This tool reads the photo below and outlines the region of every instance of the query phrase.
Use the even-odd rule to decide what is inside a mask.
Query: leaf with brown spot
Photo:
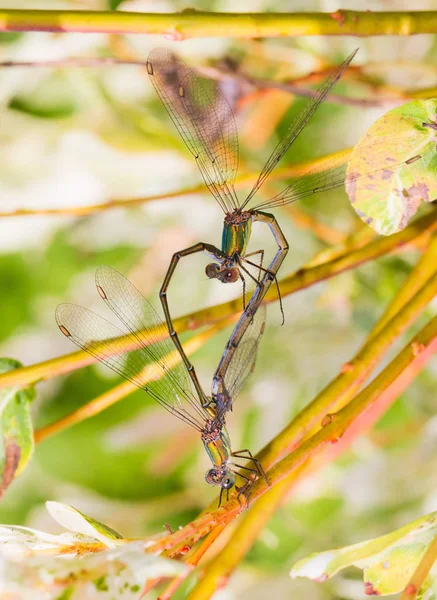
[[[34,447],[34,440],[33,429],[30,414],[30,404],[36,395],[33,386],[22,390],[15,388],[6,388],[0,389],[0,423],[3,440],[3,455],[0,460],[0,498],[2,497],[16,476],[20,474],[28,463],[33,453]],[[13,359],[1,358],[0,363],[0,374],[23,366],[19,362]]]
[[[387,235],[397,232],[405,227],[422,202],[431,202],[437,198],[437,153],[436,149],[437,131],[428,125],[436,124],[437,98],[426,100],[417,100],[391,110],[375,122],[358,143],[351,154],[347,167],[346,190],[353,207],[361,219],[380,234]]]
[[[434,512],[384,536],[356,544],[311,555],[297,562],[290,573],[292,577],[307,577],[315,581],[324,582],[342,569],[352,566],[360,568],[363,572],[364,590],[367,595],[383,596],[400,592],[405,588],[423,556],[437,534],[437,512]],[[431,584],[428,578],[426,585]]]

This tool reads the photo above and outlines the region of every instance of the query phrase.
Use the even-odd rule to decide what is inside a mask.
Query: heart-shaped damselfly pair
[[[294,142],[355,56],[357,49],[329,75],[291,124],[262,169],[249,193],[240,200],[234,186],[238,167],[238,138],[235,120],[230,106],[217,83],[198,74],[170,51],[156,48],[150,54],[147,63],[147,70],[153,85],[184,142],[195,159],[205,184],[225,214],[221,249],[205,241],[174,253],[160,291],[161,300],[169,332],[188,369],[202,405],[206,407],[211,400],[203,393],[194,368],[185,354],[173,325],[167,299],[167,292],[170,281],[181,258],[202,252],[216,260],[205,268],[207,276],[225,283],[243,282],[243,299],[245,288],[245,276],[256,282],[256,288],[243,312],[229,339],[213,379],[211,398],[216,403],[225,405],[229,400],[225,384],[226,372],[232,361],[232,357],[272,282],[276,281],[280,301],[277,273],[288,251],[289,246],[274,216],[263,211],[285,205],[321,192],[345,185],[353,202],[357,183],[374,190],[380,179],[393,178],[398,167],[407,170],[413,183],[417,170],[421,169],[422,179],[427,176],[429,153],[435,154],[435,147],[429,144],[427,150],[422,143],[416,143],[414,135],[409,139],[395,131],[361,143],[361,155],[372,157],[372,161],[362,161],[359,173],[347,167],[348,151],[324,161],[301,177],[295,180],[273,197],[256,201],[255,196],[278,163]],[[267,268],[263,267],[264,250],[247,252],[253,222],[267,223],[279,249]],[[400,189],[393,202],[407,193],[412,205],[417,206],[421,199],[422,188],[426,191],[434,186],[412,186],[410,190]],[[399,152],[399,158],[392,158],[389,149],[394,147],[405,152]],[[420,125],[436,130],[437,126],[435,120]],[[250,268],[258,269],[258,278],[251,275]],[[380,203],[389,202],[390,199],[381,198]],[[252,262],[257,254],[260,262]]]
[[[292,123],[264,166],[250,192],[243,200],[239,199],[234,185],[238,168],[238,134],[232,109],[217,83],[200,76],[170,51],[158,48],[152,51],[147,62],[147,70],[154,87],[183,140],[195,159],[205,184],[225,214],[221,248],[202,242],[174,254],[160,291],[160,296],[169,332],[186,365],[202,405],[206,407],[211,401],[224,405],[230,401],[225,384],[226,372],[244,334],[276,275],[288,251],[288,244],[274,216],[263,211],[343,184],[345,176],[345,167],[329,172],[316,170],[296,181],[272,198],[257,203],[254,198],[269,175],[296,139],[314,113],[355,56],[356,50],[328,77],[302,111]],[[243,299],[245,287],[245,276],[253,280],[257,287],[230,338],[213,379],[211,399],[205,395],[199,382],[194,368],[185,353],[173,325],[167,299],[167,289],[180,259],[199,252],[205,253],[216,261],[206,266],[206,275],[226,283],[243,282]],[[262,267],[264,251],[247,252],[253,222],[260,222],[268,225],[279,248],[267,268]],[[258,269],[258,278],[252,275],[250,267]],[[258,264],[252,261],[257,254],[259,259]]]

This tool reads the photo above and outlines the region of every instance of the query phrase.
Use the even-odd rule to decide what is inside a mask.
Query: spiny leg
[[[254,281],[257,286],[259,285],[259,281],[255,278],[253,276],[242,264],[239,260],[239,264],[240,268],[241,269]],[[253,316],[252,314],[251,323],[253,320]],[[241,276],[241,272],[240,270],[240,274]],[[244,309],[245,310],[246,310],[245,306]]]
[[[199,243],[191,247],[175,253],[172,258],[162,285],[160,291],[160,298],[168,329],[169,334],[173,341],[183,361],[195,388],[202,407],[208,406],[209,402],[202,389],[197,377],[194,367],[186,355],[172,322],[167,299],[167,290],[172,277],[180,259],[187,256],[200,252],[205,252],[220,262],[225,257],[219,249],[212,245],[204,243]]]
[[[239,469],[242,469],[253,473],[257,478],[260,474],[258,470],[259,469],[247,467],[246,466],[235,463],[232,464]]]
[[[265,250],[262,249],[255,251],[244,255],[243,259],[250,264],[254,264],[249,261],[246,261],[247,257],[253,256],[260,255],[260,263],[255,265],[258,270],[258,283],[260,282],[262,268],[264,259],[264,251]]]
[[[235,474],[245,480],[246,483],[240,488],[236,488],[238,492],[237,495],[238,500],[242,494],[243,495],[245,496],[248,503],[248,498],[250,493],[250,489],[251,489],[254,483],[254,481],[241,473],[237,471],[233,471]],[[248,492],[246,496],[246,491]]]
[[[271,487],[265,471],[261,463],[258,459],[254,457],[249,449],[244,449],[232,453],[232,456],[236,458],[240,458],[248,460],[253,462],[257,471],[260,476],[264,478],[268,486]],[[248,456],[244,456],[245,452]]]
[[[257,265],[257,264],[250,261],[245,257],[244,259],[246,263],[258,269],[260,274],[262,271],[271,275],[272,279],[275,281],[278,297],[280,307],[280,311],[282,316],[282,326],[285,322],[285,317],[283,309],[282,298],[279,283],[276,274],[272,272],[267,269],[264,269],[261,265]]]
[[[242,289],[243,297],[242,295],[243,301],[243,311],[247,310],[246,309],[245,294],[246,296],[246,283],[245,279],[240,270],[239,271],[239,276],[242,281],[243,291]]]

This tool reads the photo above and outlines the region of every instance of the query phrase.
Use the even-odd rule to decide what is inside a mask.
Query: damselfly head
[[[217,278],[220,271],[220,265],[219,265],[215,263],[211,263],[206,266],[205,272],[208,278],[213,279],[213,278]]]
[[[239,271],[237,267],[232,267],[225,270],[220,273],[219,278],[223,283],[235,283],[239,278]]]
[[[211,468],[206,474],[205,478],[208,484],[221,486],[224,489],[230,490],[235,484],[236,479],[234,474],[224,469]]]
[[[239,278],[239,271],[237,267],[224,267],[216,263],[212,263],[207,265],[205,271],[208,278],[213,279],[213,278],[218,279],[223,283],[235,283]]]

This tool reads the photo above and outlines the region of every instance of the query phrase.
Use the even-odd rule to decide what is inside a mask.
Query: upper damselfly
[[[344,182],[344,170],[335,174],[317,171],[297,180],[271,199],[257,203],[254,198],[261,186],[300,133],[354,57],[357,49],[329,76],[303,110],[292,123],[266,163],[249,194],[241,200],[237,196],[234,184],[238,167],[238,138],[235,120],[229,104],[216,83],[199,75],[171,52],[165,49],[155,49],[150,53],[147,63],[147,71],[160,98],[183,140],[195,159],[206,185],[225,214],[221,248],[202,242],[174,254],[160,291],[160,296],[169,332],[184,361],[203,406],[207,406],[210,401],[203,392],[193,366],[184,352],[173,325],[167,299],[167,289],[180,258],[203,251],[217,262],[206,265],[207,277],[217,279],[224,283],[234,283],[240,279],[245,285],[245,275],[253,279],[257,287],[230,339],[214,379],[213,388],[213,399],[223,391],[223,380],[234,352],[276,275],[288,251],[288,244],[274,216],[263,211],[337,186]],[[264,251],[247,252],[253,222],[267,223],[279,248],[275,256],[266,269],[262,266]],[[257,268],[262,275],[255,279],[248,267]],[[260,257],[259,265],[251,260],[256,254]]]

